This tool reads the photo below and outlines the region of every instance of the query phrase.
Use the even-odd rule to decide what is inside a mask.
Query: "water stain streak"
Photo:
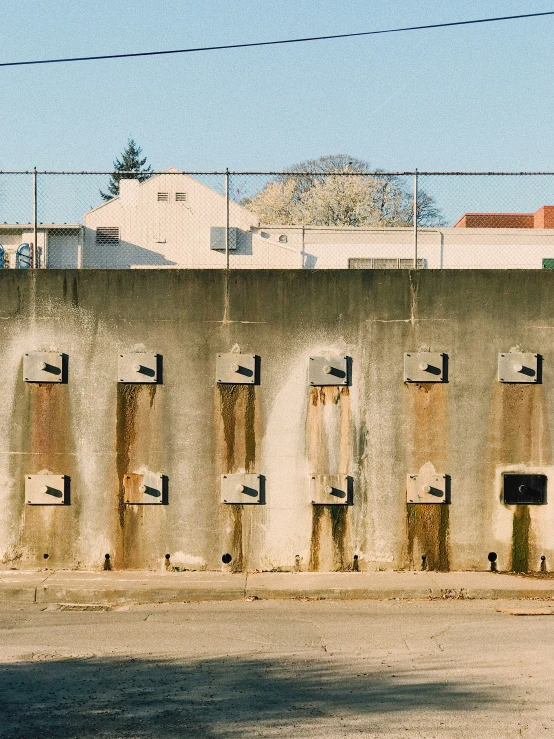
[[[449,508],[447,504],[407,504],[408,554],[409,566],[413,569],[419,569],[424,555],[427,570],[449,571]]]
[[[118,503],[119,523],[122,530],[125,522],[125,510],[123,478],[130,470],[131,450],[136,438],[136,416],[139,386],[132,384],[117,384],[116,436],[116,462],[118,482]]]
[[[513,521],[511,564],[511,570],[514,572],[529,572],[531,520],[529,506],[527,505],[517,505],[514,510]]]

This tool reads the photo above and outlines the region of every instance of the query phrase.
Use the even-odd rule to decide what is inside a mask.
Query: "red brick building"
[[[534,213],[465,213],[454,225],[455,228],[509,228],[532,229],[547,229],[554,228],[554,206],[543,206]]]

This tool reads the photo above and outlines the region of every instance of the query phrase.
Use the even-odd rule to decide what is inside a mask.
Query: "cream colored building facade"
[[[136,180],[120,180],[120,196],[85,214],[83,267],[144,267],[219,268],[226,266],[224,229],[226,224],[226,197],[188,175],[172,169],[140,183]],[[412,266],[414,257],[414,233],[412,228],[388,228],[268,226],[259,223],[257,216],[235,201],[229,200],[229,222],[232,232],[229,260],[231,268],[391,268]],[[420,228],[418,232],[418,265],[422,268],[543,268],[542,260],[554,257],[554,229],[474,228]]]
[[[193,177],[172,168],[143,182],[134,179],[120,180],[120,195],[85,213],[82,224],[39,224],[37,238],[42,267],[55,268],[222,268],[227,265],[225,229],[228,217],[230,227],[229,264],[231,268],[264,269],[408,268],[413,266],[415,251],[413,228],[263,226],[255,214],[231,199],[228,214],[226,197]],[[554,228],[419,228],[417,236],[418,267],[434,269],[465,268],[492,268],[539,269],[554,258]],[[0,243],[5,253],[5,267],[15,267],[15,254],[19,245],[34,241],[32,224],[2,224],[0,228]]]

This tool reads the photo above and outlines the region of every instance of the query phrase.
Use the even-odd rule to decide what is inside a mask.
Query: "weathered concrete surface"
[[[391,602],[327,601],[309,602],[257,601],[249,602],[123,606],[112,611],[95,613],[42,604],[0,605],[0,736],[4,739],[47,737],[180,739],[184,737],[239,739],[284,737],[339,739],[365,737],[440,739],[535,739],[552,736],[554,728],[553,616],[515,617],[498,611],[545,611],[544,604],[476,601]]]
[[[216,572],[172,573],[138,573],[134,572],[118,573],[90,573],[56,572],[36,588],[36,601],[47,603],[107,603],[136,602],[165,603],[177,601],[236,600],[245,597],[246,575],[241,573],[231,575]]]
[[[53,574],[45,571],[41,572],[26,571],[0,570],[0,602],[36,602],[37,589]]]
[[[515,575],[471,572],[384,572],[362,573],[256,573],[248,575],[245,591],[247,597],[254,597],[275,599],[286,598],[363,599],[372,600],[399,599],[420,599],[424,598],[441,599],[554,598],[554,579],[516,577]]]
[[[554,599],[554,579],[549,577],[528,577],[505,574],[469,572],[448,573],[422,572],[332,573],[237,573],[199,572],[172,573],[148,572],[40,572],[2,571],[0,575],[0,602],[20,601],[45,603],[104,604],[194,602],[215,600],[266,599],[355,599],[376,600],[399,599]]]
[[[36,568],[48,561],[49,568],[103,569],[107,553],[112,569],[164,569],[168,553],[171,566],[200,570],[371,570],[402,567],[445,570],[486,569],[488,552],[497,552],[499,570],[527,570],[554,569],[554,506],[519,508],[502,504],[500,485],[503,470],[543,472],[553,480],[554,368],[554,277],[550,271],[248,271],[69,271],[0,271],[0,355],[3,363],[0,407],[0,558],[5,567]],[[406,506],[406,476],[428,463],[451,477],[451,504],[433,510]],[[255,387],[221,388],[215,384],[215,356],[235,348],[261,356],[261,384]],[[44,387],[23,382],[21,363],[25,351],[53,348],[69,356],[69,384]],[[310,354],[341,353],[352,357],[352,385],[344,392],[310,389],[306,378]],[[497,354],[516,346],[543,355],[543,385],[500,385],[497,380]],[[154,387],[117,385],[117,354],[134,349],[163,354],[163,383]],[[68,506],[32,507],[24,505],[23,477],[44,470],[71,477],[71,502]],[[443,385],[403,383],[403,353],[424,347],[449,354],[449,382]],[[219,475],[249,470],[265,476],[265,505],[240,508],[220,504]],[[147,469],[168,475],[168,505],[128,506],[123,501],[122,475]],[[313,507],[309,500],[309,472],[350,474],[354,479],[353,505],[345,508]]]

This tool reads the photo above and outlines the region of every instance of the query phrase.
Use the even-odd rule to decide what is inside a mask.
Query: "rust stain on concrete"
[[[256,395],[254,386],[246,385],[218,385],[220,404],[219,421],[222,425],[224,446],[223,473],[234,473],[240,468],[244,468],[248,472],[253,471],[256,453],[256,438],[258,430],[256,426]]]
[[[242,572],[244,565],[244,553],[243,530],[243,518],[244,506],[240,505],[229,506],[232,526],[231,537],[231,548],[233,558],[230,564],[230,568],[232,572]]]
[[[511,559],[511,570],[514,572],[529,572],[530,550],[531,519],[528,505],[516,505],[514,510],[513,519],[512,544]]]
[[[333,544],[333,571],[341,571],[347,569],[345,555],[345,539],[347,531],[348,517],[348,506],[329,506],[328,511],[331,522],[331,533]]]
[[[445,572],[449,570],[449,508],[447,504],[407,504],[408,556],[409,568],[414,569],[425,569],[441,571]]]
[[[312,571],[318,571],[320,566],[320,533],[321,523],[324,512],[324,506],[314,505],[312,507],[312,525],[310,541],[310,556],[309,569]]]
[[[343,571],[352,569],[352,557],[348,558],[347,550],[348,518],[348,506],[328,505],[312,505],[312,527],[310,541],[310,552],[309,571]]]
[[[491,427],[487,476],[490,488],[490,494],[486,496],[486,516],[492,519],[494,506],[498,505],[498,500],[493,493],[496,477],[496,470],[499,465],[507,467],[511,464],[518,466],[520,472],[522,464],[531,467],[552,465],[551,436],[547,413],[547,401],[544,385],[500,383],[496,382],[493,391],[491,407]],[[541,553],[539,549],[540,542],[535,542],[529,506],[517,505],[508,507],[513,510],[511,545],[511,557],[510,570],[517,572],[523,572],[529,570],[529,563],[538,560]]]
[[[306,431],[307,454],[311,472],[315,474],[348,474],[351,459],[352,433],[352,425],[349,387],[324,386],[310,389]],[[326,505],[312,505],[312,523],[310,541],[310,555],[309,570],[314,571],[335,571],[349,569],[352,558],[349,527],[351,514],[349,506]]]
[[[247,472],[253,472],[256,454],[256,426],[255,422],[256,418],[255,405],[255,388],[251,386],[246,386],[245,401],[245,427],[244,431],[245,441],[245,455],[244,466]]]
[[[36,459],[39,468],[52,466],[54,456],[68,452],[71,444],[68,432],[70,428],[67,386],[50,383],[38,383],[29,386],[29,415],[30,447],[34,454],[38,454],[40,458]]]
[[[403,386],[409,394],[410,403],[408,420],[411,426],[410,435],[410,471],[417,472],[422,465],[431,460],[437,470],[446,464],[449,433],[447,399],[448,383],[407,383]]]
[[[21,383],[17,390],[12,419],[11,447],[23,451],[23,455],[15,455],[10,464],[15,478],[21,481],[23,502],[24,475],[37,473],[45,469],[54,474],[66,474],[74,481],[75,467],[74,442],[68,391],[68,385],[53,383]],[[31,506],[23,505],[19,544],[15,556],[20,557],[23,551],[25,562],[62,568],[73,562],[75,557],[74,544],[79,535],[79,501],[74,496],[70,506]]]
[[[117,551],[111,561],[115,568],[122,566],[129,569],[152,568],[158,566],[167,548],[165,544],[166,534],[164,529],[167,513],[165,505],[129,505],[124,502],[124,476],[144,468],[157,472],[165,469],[166,447],[162,394],[156,385],[119,383],[117,387],[116,414],[116,457],[118,529],[113,533]]]
[[[447,473],[449,433],[448,404],[448,383],[405,383],[404,388],[407,395],[408,456],[409,468],[408,473],[416,474],[423,465],[429,462],[433,464],[438,473]],[[406,566],[412,569],[420,569],[422,564],[421,557],[425,555],[425,564],[428,569],[447,571],[449,567],[449,504],[407,504],[406,530],[407,534]]]
[[[137,397],[141,386],[132,384],[117,384],[116,434],[116,460],[118,484],[118,510],[120,527],[123,528],[125,521],[125,510],[123,478],[125,474],[131,472],[131,452],[136,436],[136,428],[135,421],[137,405]]]
[[[219,435],[218,449],[220,450],[218,466],[219,473],[217,483],[219,491],[219,474],[234,474],[243,471],[249,473],[255,472],[257,443],[257,439],[261,432],[260,414],[258,407],[259,402],[255,386],[245,385],[221,384],[216,387],[219,398],[216,418]],[[233,558],[228,568],[235,573],[246,568],[254,517],[260,514],[255,510],[258,506],[223,505],[221,507],[221,526],[224,533],[222,544],[222,552],[229,552]]]
[[[550,432],[547,419],[545,391],[542,385],[496,383],[491,410],[492,420],[491,448],[497,463],[522,463],[532,465],[547,465],[552,463],[552,454],[550,442]]]

